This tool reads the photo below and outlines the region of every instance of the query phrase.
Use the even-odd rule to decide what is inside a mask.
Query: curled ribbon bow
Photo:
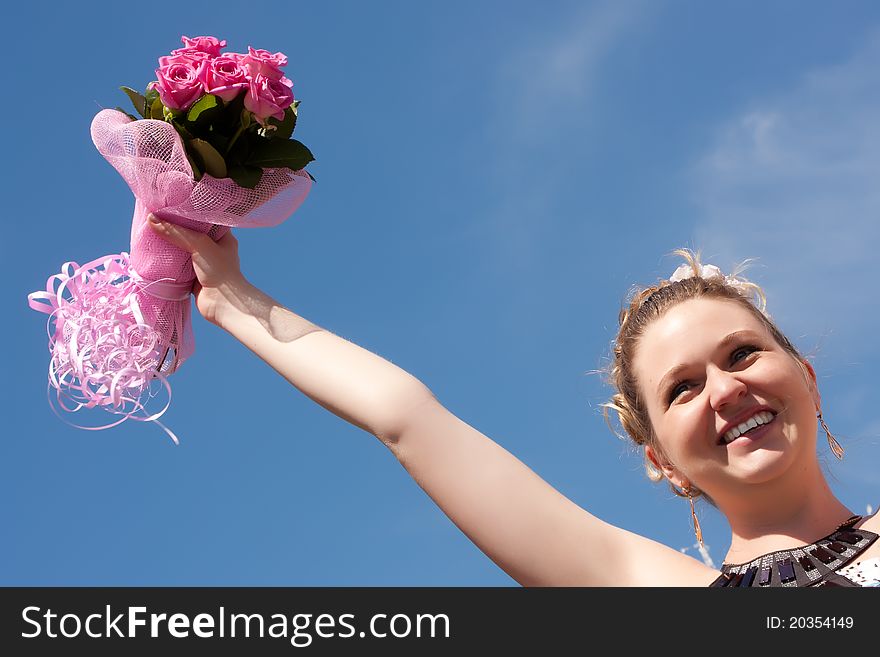
[[[156,353],[160,346],[160,334],[145,322],[138,301],[138,292],[164,282],[149,283],[133,273],[127,252],[96,259],[82,266],[74,262],[65,262],[60,273],[49,277],[45,291],[33,292],[27,296],[31,309],[48,314],[49,348],[51,355],[47,392],[51,408],[66,423],[81,429],[98,430],[113,427],[129,419],[158,422],[175,444],[180,444],[174,433],[158,421],[170,405],[171,391],[166,377],[157,366]],[[102,426],[90,427],[71,423],[59,414],[51,398],[51,388],[55,388],[57,401],[61,409],[69,412],[98,407],[121,416],[119,420]],[[162,409],[151,414],[137,415],[141,411],[145,412],[144,395],[154,396],[149,385],[157,379],[169,395]]]

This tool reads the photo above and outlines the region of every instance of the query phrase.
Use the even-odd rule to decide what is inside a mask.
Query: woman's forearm
[[[394,438],[399,435],[410,409],[434,397],[429,389],[412,375],[388,361],[330,332],[292,312],[249,283],[243,282],[224,290],[224,300],[218,307],[216,323],[246,346],[304,394],[343,419],[376,436],[394,452]]]

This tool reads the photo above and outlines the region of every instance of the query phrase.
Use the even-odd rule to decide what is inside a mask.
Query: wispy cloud
[[[686,553],[693,549],[696,553],[700,555],[699,557],[704,564],[712,568],[717,568],[710,552],[710,546],[705,544],[695,543],[691,547],[681,547],[679,552]]]
[[[605,59],[622,41],[622,37],[638,25],[647,12],[644,2],[618,2],[606,1],[595,3],[569,16],[563,16],[554,29],[544,31],[532,41],[518,44],[518,48],[504,64],[499,76],[499,90],[501,126],[506,136],[535,143],[545,143],[550,132],[560,137],[573,122],[582,123],[588,116],[584,112],[600,78]],[[510,111],[521,106],[521,111]]]
[[[498,73],[495,92],[497,107],[490,131],[492,159],[489,175],[492,198],[499,201],[486,214],[486,222],[477,227],[491,235],[500,260],[508,265],[515,264],[526,269],[543,254],[545,240],[554,233],[554,219],[559,202],[559,188],[571,181],[573,165],[584,152],[578,142],[590,127],[590,106],[609,56],[643,21],[649,10],[647,3],[635,0],[630,2],[599,1],[568,15],[560,16],[557,24],[521,41],[505,60]]]
[[[758,257],[762,266],[756,274],[769,293],[771,312],[786,325],[798,327],[814,339],[833,329],[836,343],[867,336],[876,331],[880,311],[876,308],[876,282],[880,277],[880,261],[876,250],[880,240],[880,89],[876,82],[876,72],[880,66],[880,31],[876,31],[844,62],[810,72],[773,97],[756,99],[719,129],[715,143],[693,168],[692,181],[702,220],[695,234],[706,255],[719,256],[727,265],[747,257]],[[877,356],[876,340],[864,346]]]

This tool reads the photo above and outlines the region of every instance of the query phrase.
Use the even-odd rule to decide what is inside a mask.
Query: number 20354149
[[[852,629],[855,624],[853,618],[848,616],[833,617],[831,616],[792,616],[788,617],[768,616],[766,619],[766,629]]]

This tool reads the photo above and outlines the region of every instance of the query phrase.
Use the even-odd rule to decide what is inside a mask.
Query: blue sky
[[[182,440],[177,448],[157,426],[131,422],[103,432],[83,432],[63,424],[47,407],[45,317],[27,309],[26,298],[63,264],[127,250],[133,197],[119,176],[94,150],[87,128],[98,108],[125,104],[119,85],[142,88],[151,80],[156,58],[179,46],[180,35],[214,34],[239,51],[251,46],[286,52],[300,110],[296,136],[312,149],[317,183],[302,209],[280,227],[238,231],[243,269],[252,282],[302,316],[392,361],[422,379],[456,415],[502,444],[568,497],[604,520],[680,549],[694,543],[687,504],[644,477],[640,458],[606,428],[598,406],[611,392],[592,371],[603,366],[628,287],[668,276],[679,263],[665,254],[680,246],[696,247],[725,270],[745,258],[757,258],[749,275],[766,288],[771,315],[816,364],[827,422],[848,450],[841,464],[823,452],[834,489],[855,512],[880,502],[880,423],[874,374],[880,365],[876,298],[880,153],[880,7],[870,2],[472,2],[178,3],[161,19],[158,9],[113,1],[52,8],[18,2],[5,23],[3,38],[13,56],[3,94],[5,215],[2,338],[7,347],[2,385],[0,585],[515,585],[440,512],[377,440],[310,401],[225,333],[196,317],[196,353],[172,379],[173,403],[163,419]],[[704,505],[700,512],[710,554],[720,562],[730,535],[719,514]]]

